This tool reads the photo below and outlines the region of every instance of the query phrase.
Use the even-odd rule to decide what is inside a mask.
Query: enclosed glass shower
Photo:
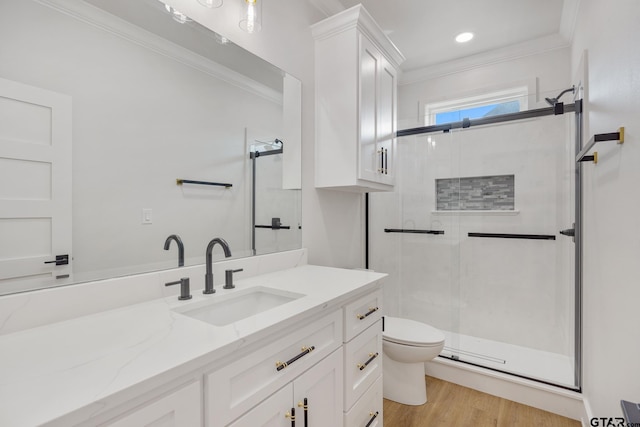
[[[579,284],[576,278],[576,246],[573,233],[576,216],[576,180],[577,115],[572,112],[559,115],[533,114],[521,119],[490,124],[429,132],[398,137],[396,190],[391,193],[370,193],[368,197],[368,265],[370,269],[389,273],[385,291],[386,312],[429,324],[445,332],[446,340],[442,357],[572,389],[580,389]]]
[[[258,255],[300,248],[301,242],[301,189],[283,189],[283,161],[284,143],[277,138],[273,141],[265,142],[254,141],[250,146],[251,182],[251,246],[253,255]]]

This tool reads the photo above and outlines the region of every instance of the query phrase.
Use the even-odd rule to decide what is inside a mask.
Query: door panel
[[[35,276],[48,277],[55,281],[56,277],[63,277],[71,272],[70,264],[60,265],[45,262],[54,260],[57,255],[71,255],[71,97],[0,78],[0,232],[3,237],[0,241],[0,284],[4,291],[20,291],[20,282]]]
[[[364,37],[360,37],[361,45],[360,74],[360,125],[359,178],[368,180],[375,181],[377,176],[377,172],[380,162],[376,148],[376,131],[377,101],[377,75],[379,67],[379,54],[374,45]]]
[[[396,122],[395,118],[396,80],[396,70],[383,58],[381,58],[380,86],[379,89],[380,93],[379,112],[377,127],[377,134],[378,148],[385,151],[383,153],[384,162],[379,181],[393,185],[395,170],[394,164],[395,148],[395,126]]]

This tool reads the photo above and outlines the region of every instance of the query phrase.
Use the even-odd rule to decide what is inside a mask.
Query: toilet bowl
[[[384,398],[408,405],[420,405],[427,402],[424,363],[436,357],[443,350],[445,337],[442,332],[431,326],[414,320],[385,316],[384,320],[383,343],[383,394]]]

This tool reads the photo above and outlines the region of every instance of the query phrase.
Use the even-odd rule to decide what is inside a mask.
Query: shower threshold
[[[552,384],[565,388],[574,389],[574,377],[573,358],[569,356],[548,352],[496,341],[489,340],[448,331],[443,331],[445,335],[445,346],[440,355],[446,358],[465,362],[495,370]]]

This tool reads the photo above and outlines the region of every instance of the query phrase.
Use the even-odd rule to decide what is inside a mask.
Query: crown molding
[[[106,12],[85,2],[74,0],[35,0],[36,2],[83,22],[98,28],[190,67],[279,105],[283,104],[283,97],[281,93],[241,74],[165,39]]]
[[[405,60],[404,56],[367,11],[361,3],[310,26],[312,34],[315,40],[323,40],[336,34],[356,28],[375,44],[396,69],[399,69],[400,64]]]
[[[404,70],[400,76],[399,81],[399,85],[406,85],[471,70],[503,62],[511,61],[516,59],[570,47],[570,42],[558,33],[540,38],[469,56],[453,60],[414,70]]]

